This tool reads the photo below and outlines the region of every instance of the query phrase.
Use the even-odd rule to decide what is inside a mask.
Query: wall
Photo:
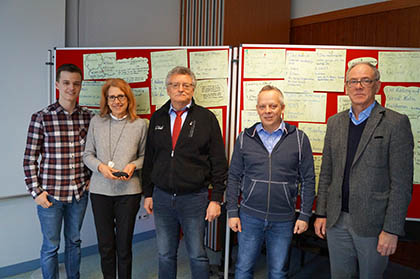
[[[293,44],[326,45],[340,45],[398,47],[420,47],[420,29],[417,27],[420,21],[420,0],[400,0],[383,2],[362,7],[358,7],[292,20],[291,25],[291,36],[290,42]]]
[[[276,43],[289,44],[290,19],[300,18],[316,14],[328,12],[380,2],[387,2],[387,0],[314,0],[310,1],[304,0],[267,0],[263,1],[241,0],[225,0],[224,32],[223,37],[224,45],[232,45],[236,46],[242,43],[257,43],[261,44],[266,43]]]
[[[181,0],[181,10],[182,16],[180,26],[180,45],[185,46],[218,46],[223,45],[223,18],[224,14],[225,0],[203,0],[199,1],[193,0]]]
[[[1,0],[0,5],[0,35],[2,39],[0,46],[0,60],[2,64],[0,68],[0,75],[2,82],[2,107],[0,114],[2,136],[0,140],[0,176],[2,180],[0,198],[0,209],[2,220],[0,227],[0,267],[9,265],[33,259],[39,257],[39,250],[41,239],[34,201],[26,193],[22,166],[23,154],[25,146],[27,129],[31,114],[48,104],[48,68],[45,64],[48,54],[48,50],[54,46],[64,46],[64,28],[65,0],[49,0],[37,1],[15,0]],[[23,197],[5,198],[21,194],[25,195]]]
[[[145,0],[121,0],[117,1],[111,0],[67,0],[69,13],[67,17],[67,31],[70,37],[66,40],[67,46],[93,47],[118,46],[156,46],[179,45],[180,0],[155,0],[151,1]],[[77,11],[79,10],[79,26],[77,26]],[[79,36],[76,35],[79,29]],[[77,45],[77,38],[79,42]]]
[[[262,1],[246,0],[225,0],[225,6],[224,29],[223,39],[224,45],[229,45],[238,46],[243,43],[281,43],[285,44],[289,43],[290,15],[290,6],[291,0],[266,0]]]
[[[312,1],[304,0],[291,0],[291,17],[292,19],[309,16],[317,14],[329,12],[338,10],[370,4],[380,2],[385,2],[390,0],[310,0]]]

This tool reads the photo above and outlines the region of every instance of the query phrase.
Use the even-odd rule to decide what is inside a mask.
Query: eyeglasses
[[[362,78],[361,80],[357,80],[353,79],[349,80],[346,81],[347,87],[348,85],[351,89],[352,88],[356,87],[359,83],[364,87],[371,87],[374,82],[378,81],[378,79],[374,79],[374,80],[367,78]]]
[[[167,85],[173,89],[178,89],[182,86],[185,90],[189,90],[193,88],[194,87],[193,84],[189,83],[170,83]]]
[[[125,95],[121,95],[123,94],[115,96],[114,95],[110,96],[107,97],[110,102],[115,102],[115,101],[117,98],[119,102],[124,102],[127,98],[127,96]]]

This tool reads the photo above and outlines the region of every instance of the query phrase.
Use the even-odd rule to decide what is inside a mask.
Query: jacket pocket
[[[292,184],[287,182],[271,182],[270,197],[270,206],[269,211],[274,214],[278,214],[289,213],[295,210],[295,205],[297,193],[297,188],[296,184]]]
[[[369,222],[373,225],[382,226],[384,222],[385,218],[386,209],[388,205],[389,195],[389,191],[385,191],[387,192],[370,192],[369,195],[368,206],[367,210],[369,218]]]
[[[252,208],[261,212],[273,214],[289,214],[295,210],[295,206],[294,206],[297,193],[297,188],[295,184],[291,184],[287,182],[276,182],[264,180],[250,179],[248,184],[247,182],[244,187],[242,204],[250,208]]]
[[[364,157],[367,165],[370,167],[377,168],[382,168],[386,167],[388,161],[387,160],[388,156],[387,151],[388,150],[387,145],[383,136],[374,136],[369,143],[366,148]]]
[[[256,180],[253,180],[249,191],[244,198],[244,203],[246,203],[249,199],[251,197],[252,193],[254,190],[256,184]]]
[[[262,212],[266,212],[267,208],[267,201],[268,185],[267,181],[252,179],[248,179],[245,183],[243,188],[241,204],[254,209]]]

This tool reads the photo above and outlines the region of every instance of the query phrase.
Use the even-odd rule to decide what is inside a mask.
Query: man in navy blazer
[[[404,224],[408,206],[411,198],[413,179],[413,137],[408,117],[383,107],[375,101],[375,94],[379,92],[381,84],[379,71],[370,63],[356,63],[349,68],[346,74],[346,93],[351,101],[351,108],[329,118],[325,138],[317,201],[315,231],[320,238],[327,238],[330,260],[332,278],[356,278],[359,273],[359,278],[381,278],[388,263],[388,256],[395,253],[399,236],[404,235]]]

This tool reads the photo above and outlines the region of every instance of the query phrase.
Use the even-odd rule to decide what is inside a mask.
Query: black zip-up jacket
[[[172,150],[172,144],[169,109],[170,109],[170,100],[152,115],[150,122],[146,147],[144,163],[142,171],[143,181],[143,190],[145,197],[152,197],[154,186],[169,193],[179,195],[201,191],[211,184],[213,188],[211,196],[212,201],[222,201],[227,175],[227,164],[221,131],[215,115],[207,109],[195,104],[193,99],[184,122],[174,150]]]

